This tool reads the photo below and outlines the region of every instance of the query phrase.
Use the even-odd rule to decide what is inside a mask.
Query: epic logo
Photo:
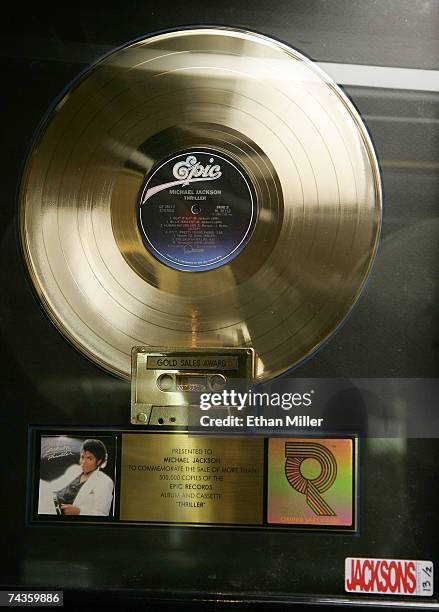
[[[192,179],[196,178],[201,179],[214,180],[221,177],[222,173],[219,165],[212,165],[215,159],[210,157],[208,165],[204,166],[198,162],[197,158],[193,155],[188,155],[185,161],[177,162],[173,167],[173,174],[176,179],[184,180],[183,186],[184,186],[190,183]]]
[[[336,460],[332,452],[327,448],[321,444],[310,442],[285,442],[285,455],[286,459],[285,468],[285,474],[288,481],[292,488],[306,496],[306,503],[317,516],[336,516],[335,512],[326,502],[321,495],[332,487],[337,475],[337,465]],[[314,478],[306,478],[301,471],[302,463],[307,459],[315,459],[320,465],[320,473]]]

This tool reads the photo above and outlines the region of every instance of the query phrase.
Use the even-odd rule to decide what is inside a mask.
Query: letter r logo
[[[321,495],[332,487],[337,475],[337,462],[332,452],[324,446],[318,443],[305,442],[285,442],[285,474],[288,481],[292,488],[298,492],[306,496],[306,502],[316,515],[321,516],[336,516],[335,512],[326,502]],[[302,464],[307,459],[315,459],[320,465],[320,473],[316,476],[312,478],[307,478],[302,472]]]

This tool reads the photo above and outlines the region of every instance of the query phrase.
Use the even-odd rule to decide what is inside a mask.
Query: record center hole
[[[197,204],[193,204],[191,208],[191,212],[194,214],[199,214],[201,211],[201,207]]]

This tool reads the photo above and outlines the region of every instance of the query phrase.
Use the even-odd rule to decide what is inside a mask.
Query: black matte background
[[[433,0],[278,0],[274,1],[162,2],[85,4],[18,6],[1,14],[2,133],[0,231],[1,433],[2,437],[0,582],[25,588],[64,588],[81,607],[99,590],[95,604],[131,600],[135,606],[145,605],[147,592],[165,598],[203,593],[207,599],[306,595],[343,596],[343,561],[346,556],[388,557],[438,560],[438,504],[439,446],[436,440],[367,440],[361,447],[361,536],[328,536],[292,533],[259,533],[207,529],[78,527],[51,528],[25,525],[28,424],[127,426],[130,386],[103,372],[70,347],[45,317],[26,280],[17,239],[16,193],[22,165],[34,131],[52,101],[71,80],[91,62],[120,44],[158,30],[191,24],[219,24],[257,30],[289,43],[317,61],[439,70],[439,4]],[[437,317],[438,290],[439,94],[369,88],[346,87],[369,127],[382,165],[385,196],[383,238],[374,272],[358,305],[340,332],[319,354],[293,374],[302,377],[437,377],[438,326]]]

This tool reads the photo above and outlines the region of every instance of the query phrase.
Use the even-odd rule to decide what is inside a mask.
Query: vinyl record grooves
[[[345,318],[361,291],[376,250],[381,220],[381,192],[379,172],[373,148],[359,115],[341,91],[312,62],[293,49],[260,35],[223,28],[201,28],[161,34],[130,45],[104,58],[80,78],[62,98],[43,125],[27,161],[20,195],[22,244],[33,283],[53,321],[75,346],[106,370],[127,379],[130,375],[130,352],[134,345],[181,347],[252,346],[257,353],[257,379],[264,380],[280,374],[315,351]]]

